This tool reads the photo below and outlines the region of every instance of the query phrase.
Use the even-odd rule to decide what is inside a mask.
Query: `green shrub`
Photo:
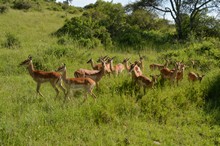
[[[28,1],[21,0],[19,1],[15,1],[13,7],[15,9],[23,10],[27,10],[31,8],[32,6],[32,4]]]
[[[5,5],[0,5],[0,14],[5,13],[8,11],[8,7]]]
[[[7,35],[6,33],[6,40],[3,44],[3,47],[10,48],[8,49],[13,49],[20,48],[21,47],[21,43],[20,43],[19,39],[12,34],[8,33]]]

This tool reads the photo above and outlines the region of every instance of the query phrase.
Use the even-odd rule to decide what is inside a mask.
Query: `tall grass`
[[[206,70],[204,79],[201,83],[190,84],[187,80],[186,74],[193,69],[191,68],[187,69],[183,80],[179,86],[170,86],[169,82],[165,82],[165,86],[157,85],[155,89],[148,89],[145,96],[142,89],[137,94],[131,83],[131,76],[125,72],[117,77],[111,76],[112,77],[104,76],[100,83],[100,89],[94,91],[98,97],[96,101],[91,97],[82,105],[83,94],[79,93],[69,101],[67,103],[63,103],[64,94],[61,92],[57,99],[55,99],[55,92],[49,83],[42,84],[41,91],[45,97],[36,96],[36,84],[30,76],[25,68],[18,66],[20,62],[26,59],[30,53],[33,57],[33,61],[36,68],[51,71],[56,69],[62,63],[66,63],[68,76],[73,78],[73,71],[80,68],[92,68],[86,62],[91,58],[96,59],[102,55],[116,56],[115,63],[120,62],[126,57],[131,57],[131,61],[138,59],[138,52],[133,52],[107,51],[101,48],[91,49],[82,48],[75,44],[57,45],[57,39],[49,34],[55,31],[64,23],[63,12],[46,11],[36,12],[32,11],[28,12],[19,11],[10,9],[8,13],[1,15],[0,24],[0,43],[5,42],[5,33],[12,33],[18,38],[21,43],[21,48],[11,50],[1,46],[0,63],[1,61],[0,72],[0,145],[153,145],[157,143],[164,145],[220,145],[220,140],[219,129],[219,98],[219,69],[215,66],[210,68],[211,71]],[[145,70],[143,71],[146,76],[159,73],[159,71],[150,71],[148,67],[150,63],[164,63],[162,57],[170,53],[166,51],[162,51],[158,52],[152,49],[147,49],[141,53],[146,55],[145,62]],[[174,59],[187,61],[188,53],[184,52],[186,48],[181,48],[176,51],[172,52],[177,54]]]

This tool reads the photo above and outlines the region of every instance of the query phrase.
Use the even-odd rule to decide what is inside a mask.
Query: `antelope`
[[[56,97],[58,96],[59,92],[58,88],[56,87],[57,85],[61,88],[65,95],[65,90],[62,85],[61,81],[62,79],[61,80],[61,75],[59,73],[55,72],[48,72],[39,70],[35,70],[33,65],[32,58],[30,55],[28,58],[19,64],[22,66],[24,65],[28,67],[27,68],[29,72],[29,73],[33,79],[37,84],[37,89],[36,87],[37,94],[38,94],[43,97],[42,93],[40,91],[41,84],[46,82],[50,82],[50,83],[55,90],[57,94],[56,93]]]
[[[160,64],[150,64],[149,66],[151,70],[154,70],[159,69],[160,70],[164,68],[168,68],[167,67],[169,63],[169,62],[166,58],[166,61],[164,65]]]
[[[139,61],[138,65],[142,71],[144,68],[143,61],[145,56],[141,56],[140,53],[138,53],[139,57]]]
[[[101,70],[102,66],[101,62],[100,64],[95,64],[93,59],[91,57],[91,59],[87,61],[87,63],[91,63],[92,68],[95,70]]]
[[[89,94],[95,99],[96,99],[96,95],[93,92],[93,90],[96,84],[96,82],[89,78],[83,78],[85,77],[77,78],[67,78],[66,67],[66,66],[64,63],[62,66],[58,67],[57,72],[61,72],[62,74],[61,76],[65,86],[67,90],[66,97],[65,95],[65,100],[64,100],[65,102],[68,97],[71,89],[76,90],[85,90],[85,98],[83,102],[87,99],[87,95]]]
[[[190,81],[194,82],[198,80],[201,82],[203,78],[205,75],[201,75],[201,77],[198,73],[190,72],[188,74],[188,81]]]
[[[140,75],[135,68],[137,65],[133,65],[135,66],[132,66],[130,71],[132,71],[134,75],[136,83],[140,86],[142,86],[144,89],[144,95],[146,92],[146,88],[153,88],[155,83],[157,82],[157,77],[158,79],[159,75],[151,75],[149,76],[153,79],[152,80],[149,78],[143,75]]]
[[[125,67],[125,68],[129,73],[130,67],[130,65],[129,67],[128,62],[130,58],[125,58],[122,62],[122,63]]]
[[[101,60],[103,68],[102,66],[101,70],[92,70],[80,69],[74,72],[74,75],[76,78],[83,77],[85,78],[86,77],[90,78],[96,82],[96,86],[98,87],[98,83],[105,74],[106,70],[106,65],[105,61]]]
[[[178,82],[182,80],[183,79],[184,71],[186,67],[186,65],[182,64],[180,66],[180,71],[177,72],[176,81],[178,86]]]
[[[121,63],[118,64],[114,66],[113,63],[113,59],[116,57],[112,57],[114,58],[109,59],[111,72],[115,74],[116,76],[120,73],[125,69],[124,65]]]
[[[130,68],[129,72],[133,73],[132,74],[132,79],[135,83],[137,81],[137,77],[143,74],[142,73],[142,72],[140,68],[137,64],[136,65],[135,63],[131,65]]]
[[[176,79],[177,75],[180,65],[180,64],[178,61],[175,65],[175,69],[173,71],[167,68],[164,68],[160,70],[162,79],[169,79],[171,84],[173,84]]]

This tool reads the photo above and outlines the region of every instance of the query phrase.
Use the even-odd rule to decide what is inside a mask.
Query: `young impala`
[[[198,73],[190,72],[188,74],[188,80],[193,82],[197,81],[197,80],[201,82],[203,78],[205,75],[201,75],[201,77]]]
[[[83,77],[85,78],[86,77],[90,78],[96,82],[96,86],[98,87],[98,83],[105,74],[106,70],[106,65],[105,61],[101,60],[103,68],[102,66],[101,70],[94,70],[80,69],[74,72],[74,75],[76,78]]]
[[[95,64],[93,59],[91,57],[91,59],[87,61],[87,63],[91,63],[91,67],[95,70],[101,70],[102,66],[102,64],[101,63],[97,64]]]
[[[122,62],[122,63],[125,67],[125,68],[129,73],[130,69],[130,65],[129,67],[128,62],[130,58],[125,58]]]
[[[68,97],[70,92],[70,90],[84,90],[85,92],[85,97],[84,102],[87,98],[88,93],[89,94],[93,97],[94,97],[95,100],[96,96],[93,92],[93,90],[96,84],[92,79],[88,78],[67,78],[66,67],[65,63],[64,65],[61,66],[55,71],[63,73],[62,74],[62,79],[67,90],[67,92],[65,98],[65,102]]]
[[[187,66],[183,64],[180,64],[180,71],[177,72],[176,81],[178,86],[179,81],[181,81],[182,80],[184,75],[184,71]]]
[[[61,75],[59,73],[55,72],[47,72],[39,70],[35,70],[33,64],[31,55],[30,57],[29,55],[28,59],[27,59],[21,63],[20,64],[20,65],[24,65],[28,67],[27,68],[29,72],[29,73],[35,82],[37,82],[37,88],[36,90],[39,95],[43,97],[43,96],[40,91],[40,87],[42,83],[46,82],[50,82],[50,83],[55,90],[57,94],[56,97],[58,96],[59,92],[58,88],[56,87],[57,85],[61,88],[65,95],[65,90],[62,85],[61,82],[62,78],[61,80]]]
[[[153,79],[152,80],[149,78],[143,75],[140,75],[135,68],[136,67],[138,66],[136,65],[134,65],[132,66],[130,71],[131,71],[134,77],[136,82],[138,85],[143,87],[144,89],[144,95],[146,92],[146,88],[153,88],[155,83],[157,82],[157,78],[161,75],[151,75],[149,76]]]
[[[160,70],[162,79],[169,79],[171,84],[174,84],[175,81],[177,76],[178,71],[180,67],[180,63],[178,62],[176,62],[175,67],[175,69],[173,70],[167,69],[169,68],[164,68]]]
[[[118,64],[114,66],[113,63],[113,59],[116,57],[111,58],[109,59],[111,72],[115,74],[116,76],[121,73],[122,73],[122,72],[125,68],[123,64],[121,63]]]
[[[166,58],[166,61],[164,65],[162,64],[156,64],[154,63],[149,65],[150,69],[153,70],[159,69],[160,70],[164,68],[168,68],[167,67],[169,63],[169,62]]]

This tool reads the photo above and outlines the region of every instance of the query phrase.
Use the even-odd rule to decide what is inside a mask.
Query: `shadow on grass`
[[[216,76],[213,80],[214,81],[211,81],[209,86],[207,88],[207,92],[205,98],[206,106],[205,104],[205,109],[206,113],[211,114],[209,115],[213,115],[214,121],[214,123],[220,125],[220,74]]]

